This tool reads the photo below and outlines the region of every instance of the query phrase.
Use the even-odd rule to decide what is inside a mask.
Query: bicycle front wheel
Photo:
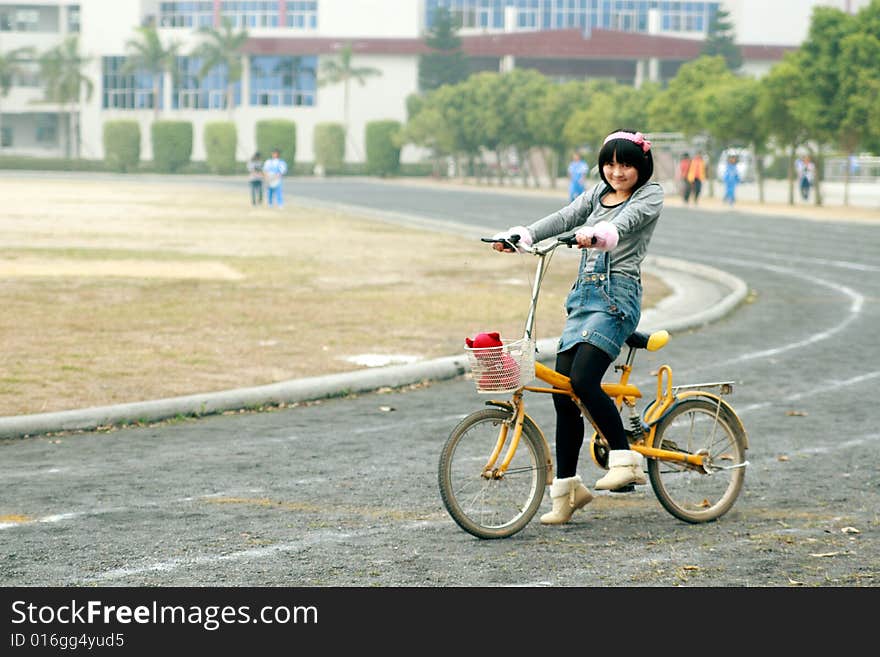
[[[496,445],[503,423],[510,420],[512,412],[499,408],[490,408],[474,412],[465,418],[454,428],[445,444],[440,457],[438,479],[441,496],[448,513],[462,529],[479,538],[488,539],[509,537],[525,527],[537,511],[543,498],[549,464],[540,431],[529,418],[525,418],[519,444],[507,470],[499,475],[494,469],[486,470],[485,466]],[[496,469],[504,457],[513,435],[511,426],[505,444],[495,464]]]
[[[717,519],[731,508],[739,494],[743,484],[745,471],[745,439],[739,427],[713,402],[703,399],[686,399],[673,408],[657,427],[654,446],[662,449],[693,454],[701,453],[707,457],[705,468],[698,468],[676,461],[665,461],[658,459],[648,459],[648,473],[652,487],[661,505],[674,516],[689,523],[702,523]]]

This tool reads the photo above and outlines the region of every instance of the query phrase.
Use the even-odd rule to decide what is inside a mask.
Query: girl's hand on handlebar
[[[593,226],[586,226],[579,229],[574,235],[574,240],[579,248],[590,248],[595,245],[597,240]]]
[[[617,246],[619,239],[619,235],[615,226],[609,222],[605,221],[601,221],[593,226],[586,226],[579,229],[575,234],[576,241],[579,247],[584,248],[593,247],[601,251],[611,251]]]
[[[528,229],[523,226],[515,226],[499,233],[493,236],[493,249],[500,252],[513,252],[515,249],[521,252],[525,252],[522,246],[527,248],[532,246],[532,238]]]

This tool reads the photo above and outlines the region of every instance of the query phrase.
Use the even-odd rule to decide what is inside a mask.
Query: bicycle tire
[[[544,442],[536,425],[528,417],[524,420],[520,442],[509,468],[502,478],[485,478],[481,472],[496,443],[502,422],[509,420],[512,412],[499,408],[488,408],[471,413],[453,429],[442,450],[439,461],[438,480],[442,500],[448,513],[463,530],[481,539],[506,538],[522,530],[530,521],[540,507],[546,487],[548,462]],[[506,446],[499,458],[499,463],[506,452]]]
[[[675,517],[688,523],[697,524],[715,520],[725,514],[735,502],[743,486],[745,471],[745,439],[738,423],[731,421],[725,408],[719,412],[716,403],[703,399],[687,399],[675,406],[658,425],[653,446],[692,453],[705,449],[711,460],[709,467],[711,474],[679,462],[648,458],[648,473],[652,487],[661,505]]]

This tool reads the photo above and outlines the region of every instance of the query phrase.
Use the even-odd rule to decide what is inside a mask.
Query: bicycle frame
[[[735,412],[720,396],[706,391],[705,388],[718,387],[721,395],[732,391],[733,382],[719,382],[673,387],[671,367],[664,364],[656,371],[657,383],[656,397],[648,405],[641,423],[642,435],[630,447],[648,458],[682,463],[704,471],[704,453],[689,454],[653,447],[657,425],[670,410],[684,398],[699,397],[712,401],[716,406],[716,419],[721,416],[737,425],[746,436],[745,430]],[[593,427],[598,437],[605,438],[572,388],[569,378],[536,361],[535,366],[535,377],[550,386],[525,385],[513,392],[510,403],[493,400],[486,403],[510,409],[512,413],[511,422],[502,424],[496,444],[483,469],[483,478],[499,479],[503,477],[516,452],[522,433],[523,423],[526,419],[524,392],[564,395],[570,398]],[[642,391],[629,381],[637,348],[631,345],[625,364],[614,367],[621,373],[618,382],[601,383],[603,391],[613,399],[619,409],[624,404],[633,409],[637,399],[642,398]],[[531,303],[525,329],[525,338],[532,339],[539,292],[546,267],[546,257],[561,245],[573,245],[562,238],[546,247],[520,247],[538,257]],[[665,331],[658,331],[650,335],[646,348],[650,351],[660,350],[668,341],[670,335]],[[552,458],[549,444],[541,431],[547,468],[547,484],[552,483],[553,475]],[[496,467],[512,426],[513,434],[505,455]]]

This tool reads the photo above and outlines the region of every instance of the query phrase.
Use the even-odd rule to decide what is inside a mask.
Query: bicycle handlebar
[[[561,245],[565,245],[569,247],[576,246],[577,242],[574,234],[557,237],[557,241],[542,249],[536,245],[530,246],[523,245],[518,247],[516,246],[520,241],[520,235],[513,234],[506,238],[488,238],[484,237],[480,240],[487,243],[500,243],[504,244],[514,251],[519,249],[528,253],[533,253],[537,255],[544,255],[548,253]],[[591,245],[595,245],[597,239],[594,235],[591,240]]]

